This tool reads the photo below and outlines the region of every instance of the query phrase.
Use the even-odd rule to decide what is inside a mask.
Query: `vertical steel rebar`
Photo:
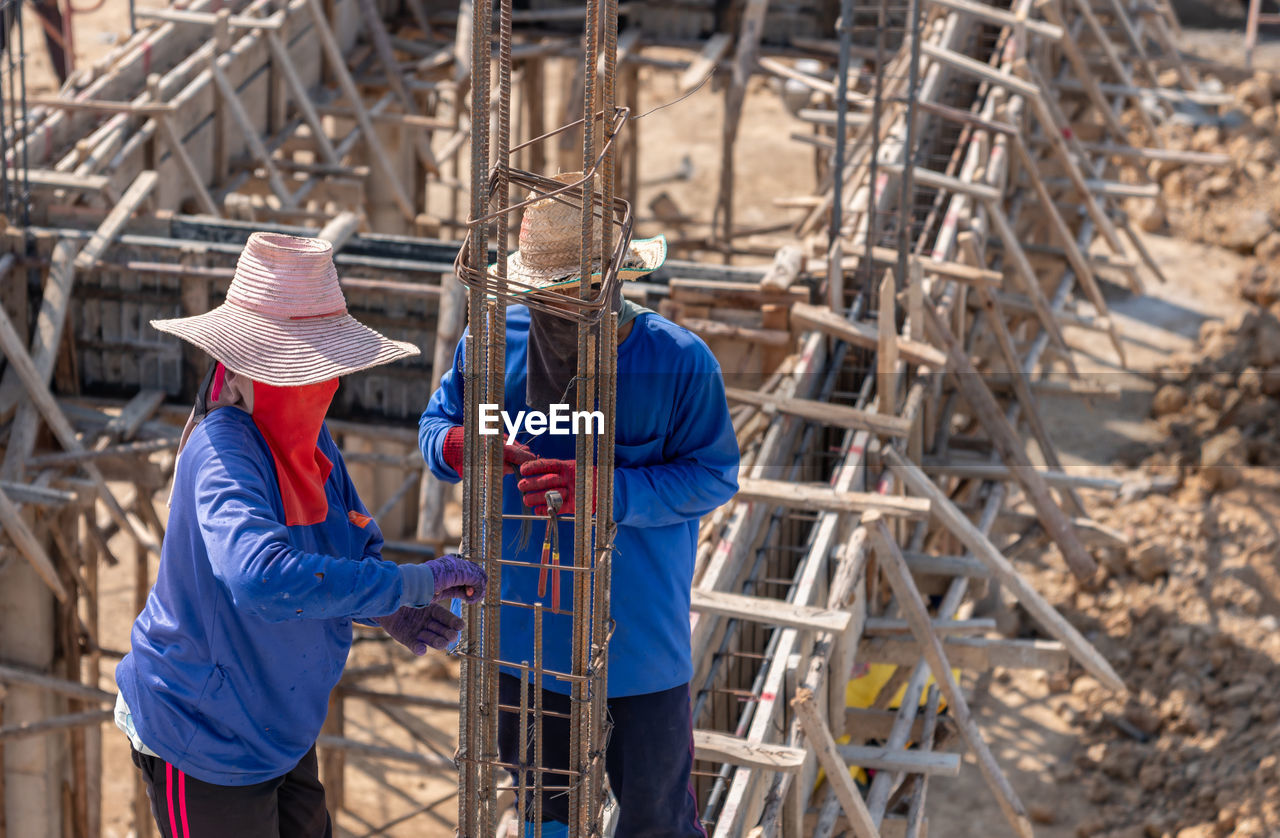
[[[916,109],[920,52],[920,0],[908,0],[910,9],[908,19],[907,43],[909,47],[908,85],[905,100],[906,105],[903,168],[900,183],[898,244],[898,284],[904,287],[908,281],[908,263],[911,246],[911,213],[914,178],[914,167],[916,163],[915,138],[918,128],[916,121]]]
[[[464,393],[463,556],[483,560],[484,500],[482,441],[478,433],[478,406],[482,400],[483,353],[488,336],[484,290],[472,287],[468,296],[468,329],[465,345]],[[481,716],[485,710],[484,663],[464,654],[460,669],[459,776],[458,828],[462,836],[482,835],[482,777],[490,770],[483,765]],[[486,116],[471,120],[471,219],[481,219],[488,210],[489,125],[488,121],[491,48],[490,4],[484,0],[472,4],[471,114]],[[476,224],[470,229],[468,263],[473,270],[487,270],[488,241],[486,225]],[[466,609],[467,646],[476,645],[473,638],[484,635],[483,621],[488,601],[501,595],[491,587],[486,593],[486,603],[469,605]]]

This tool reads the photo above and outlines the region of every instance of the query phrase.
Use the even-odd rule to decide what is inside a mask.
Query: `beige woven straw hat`
[[[525,208],[519,239],[519,249],[507,259],[507,278],[532,286],[532,290],[547,288],[567,288],[579,285],[581,269],[581,209],[552,198],[543,198]],[[652,272],[662,266],[667,256],[667,245],[664,235],[652,238],[631,241],[619,273],[621,279],[634,279]],[[575,183],[583,177],[581,172],[558,174],[551,179],[563,184]],[[599,237],[599,222],[597,218],[596,236]],[[614,241],[616,245],[618,233],[615,226]],[[599,276],[598,267],[594,276]]]
[[[241,254],[224,303],[207,313],[184,318],[150,321],[155,329],[178,336],[202,349],[236,373],[271,386],[303,386],[419,354],[417,346],[389,339],[358,322],[349,314],[333,260],[331,244],[325,240],[259,232],[251,234]]]

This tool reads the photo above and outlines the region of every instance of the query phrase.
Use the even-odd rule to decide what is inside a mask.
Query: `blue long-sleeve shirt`
[[[401,568],[380,558],[383,537],[356,494],[339,451],[325,428],[317,445],[333,465],[325,487],[330,512],[321,524],[287,527],[271,451],[248,413],[228,407],[212,411],[193,431],[177,463],[170,514],[157,580],[131,632],[131,651],[117,667],[116,678],[140,740],[166,761],[203,782],[235,786],[259,783],[288,773],[314,744],[326,716],[328,695],[339,679],[352,642],[351,618],[366,620],[394,612],[407,594]]]
[[[728,410],[720,368],[707,346],[692,333],[650,311],[636,317],[631,331],[618,348],[614,504],[614,518],[618,525],[612,566],[611,615],[617,626],[610,642],[608,695],[617,697],[658,692],[687,682],[692,676],[689,611],[699,518],[729,500],[737,490],[738,448]],[[459,477],[442,459],[443,438],[450,427],[463,423],[464,337],[420,421],[419,442],[430,469],[437,478],[455,483]],[[503,557],[529,563],[529,567],[502,567],[503,598],[525,603],[551,599],[536,595],[545,523],[534,523],[527,545],[519,550],[520,521],[507,520],[503,528]],[[505,412],[526,411],[525,390],[529,312],[523,305],[507,309]],[[531,609],[507,606],[500,615],[501,658],[510,663],[533,662],[533,619]],[[570,617],[545,615],[543,645],[544,667],[561,672],[570,672]],[[574,436],[521,433],[517,438],[544,458],[574,458]],[[505,514],[525,513],[515,474],[504,481],[503,506]],[[561,565],[573,563],[572,523],[560,522]],[[572,608],[572,573],[561,573],[561,609]],[[545,679],[544,687],[565,694],[570,685],[558,679]]]

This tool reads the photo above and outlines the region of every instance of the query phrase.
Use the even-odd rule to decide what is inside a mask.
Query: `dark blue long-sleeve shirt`
[[[692,676],[689,611],[699,518],[729,500],[737,490],[738,448],[728,411],[720,368],[711,352],[698,337],[653,312],[640,313],[626,339],[618,346],[614,510],[617,526],[611,588],[611,616],[617,625],[610,644],[608,692],[611,697],[647,694],[686,683]],[[463,422],[464,336],[455,353],[453,367],[445,373],[420,421],[419,442],[432,473],[453,483],[459,477],[441,458],[446,430]],[[522,603],[535,603],[545,523],[534,523],[527,545],[519,550],[520,521],[506,521],[503,530],[503,557],[529,563],[529,568],[503,566],[502,597]],[[505,409],[511,416],[524,409],[529,312],[521,305],[507,309]],[[533,621],[531,609],[510,606],[501,612],[501,659],[515,663],[533,660]],[[544,666],[553,671],[570,672],[570,617],[547,615],[544,621]],[[574,459],[574,437],[521,433],[517,438],[545,458]],[[504,480],[503,509],[508,514],[525,512],[514,475]],[[572,523],[562,521],[560,528],[561,565],[573,563]],[[562,573],[561,609],[572,607],[572,573]],[[568,683],[548,678],[543,685],[554,691],[569,692]]]
[[[334,466],[324,486],[330,512],[321,524],[287,527],[271,450],[247,413],[230,406],[212,411],[193,431],[177,463],[170,514],[157,580],[131,632],[131,652],[117,665],[116,678],[140,740],[163,759],[199,780],[220,785],[252,785],[289,772],[314,744],[326,716],[328,695],[342,673],[352,640],[351,618],[370,618],[394,612],[402,604],[405,585],[400,567],[379,557],[384,538],[356,494],[339,451],[325,428],[317,445]]]

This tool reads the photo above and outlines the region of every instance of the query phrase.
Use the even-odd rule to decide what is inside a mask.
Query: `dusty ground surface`
[[[1275,84],[1262,77],[1242,93],[1247,123],[1215,134],[1173,133],[1168,140],[1241,154],[1231,173],[1160,172],[1171,192],[1165,212],[1144,218],[1149,244],[1170,281],[1141,299],[1110,288],[1114,314],[1124,333],[1131,369],[1120,371],[1106,342],[1086,331],[1069,334],[1083,370],[1121,385],[1121,397],[1087,406],[1069,398],[1044,405],[1068,465],[1101,474],[1176,473],[1181,481],[1174,492],[1123,505],[1099,493],[1086,498],[1098,519],[1129,533],[1134,547],[1125,555],[1105,556],[1105,578],[1097,592],[1084,592],[1061,572],[1053,554],[1022,566],[1065,614],[1100,644],[1134,692],[1126,702],[1108,695],[1089,680],[997,672],[976,694],[978,721],[1035,819],[1041,837],[1280,835],[1277,694],[1280,684],[1280,582],[1275,521],[1280,508],[1280,482],[1274,469],[1276,399],[1267,372],[1280,358],[1257,356],[1263,346],[1280,356],[1280,332],[1263,309],[1277,298],[1276,212]],[[705,208],[716,185],[721,97],[707,90],[644,118],[641,213],[661,190],[689,213]],[[452,835],[454,776],[352,757],[346,775],[348,808],[339,824],[341,835],[357,836],[433,801],[438,804],[384,834],[422,837]],[[749,99],[739,157],[738,223],[751,225],[780,217],[770,199],[808,192],[813,177],[810,157],[784,138],[795,126],[763,83]],[[983,838],[1004,833],[1003,818],[971,766],[958,778],[933,782],[928,793],[932,834],[953,838]],[[447,756],[456,738],[456,715],[446,712],[376,711],[352,702],[348,717],[348,736]],[[370,688],[440,697],[456,696],[456,663],[438,658],[415,660],[370,635],[355,645],[352,667],[391,665],[394,671],[366,682]],[[131,833],[132,772],[123,738],[105,730],[104,834],[121,838]],[[77,52],[84,67],[128,30],[126,3],[109,0],[100,11],[77,18]],[[121,569],[104,573],[104,646],[123,650],[128,645],[131,581]],[[1238,60],[1239,32],[1188,33],[1190,47],[1217,60]],[[52,90],[36,22],[27,13],[31,91]],[[656,75],[646,84],[641,111],[677,98],[674,78]],[[1206,20],[1234,14],[1232,4],[1205,4]],[[1260,65],[1280,69],[1274,45],[1261,50]],[[1183,18],[1193,26],[1197,12],[1188,5]]]

